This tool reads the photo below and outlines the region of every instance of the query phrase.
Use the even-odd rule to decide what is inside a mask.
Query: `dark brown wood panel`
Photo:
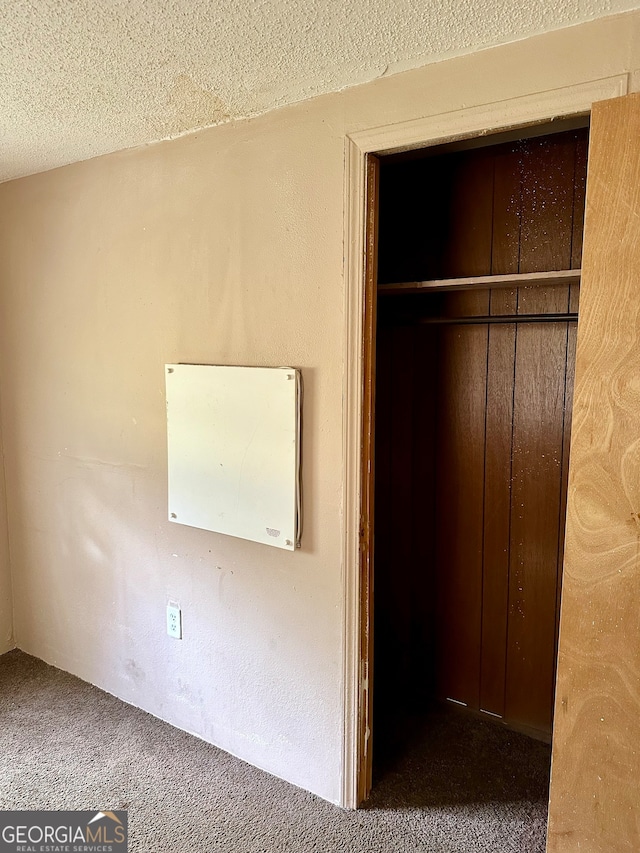
[[[449,158],[450,178],[447,190],[448,202],[442,205],[443,212],[448,211],[447,227],[441,269],[441,277],[485,275],[491,273],[493,189],[493,156],[490,149],[468,152]]]
[[[517,310],[518,292],[518,288],[497,288],[491,290],[491,298],[489,312],[490,315],[506,315],[515,314]]]
[[[393,328],[382,326],[377,331],[376,400],[375,470],[375,489],[376,493],[375,510],[375,617],[376,627],[375,638],[379,641],[375,647],[376,674],[379,684],[375,694],[377,703],[390,693],[386,681],[387,659],[389,655],[389,645],[385,639],[391,629],[391,614],[387,613],[388,592],[387,587],[390,583],[390,565],[392,554],[391,508],[392,504],[391,451],[392,419],[393,412],[391,383],[393,350]]]
[[[376,715],[420,707],[432,694],[501,716],[514,725],[544,733],[550,731],[559,605],[576,324],[456,324],[456,320],[493,315],[564,313],[577,308],[578,288],[566,284],[455,291],[381,296],[378,311],[378,361],[376,425]],[[587,130],[428,158],[416,164],[399,163],[395,188],[389,171],[382,221],[387,231],[383,280],[394,281],[567,269],[580,267]],[[450,321],[450,325],[425,324],[434,319]]]
[[[519,272],[527,272],[571,268],[572,252],[574,185],[576,143],[572,133],[559,137],[543,138],[522,143],[522,182],[521,229]],[[518,307],[519,313],[541,313],[568,310],[569,289],[553,288],[520,288]]]
[[[437,610],[435,594],[435,514],[436,504],[435,477],[437,447],[436,440],[436,396],[438,376],[438,328],[418,325],[415,334],[415,347],[416,371],[414,377],[414,442],[413,481],[413,587],[414,607],[411,644],[414,656],[414,667],[411,694],[417,708],[424,708],[432,697],[436,671],[434,651],[436,643]]]
[[[377,748],[382,754],[389,745],[384,743],[383,731],[406,712],[426,701],[432,693],[434,667],[430,664],[435,610],[433,587],[434,539],[433,533],[434,513],[435,415],[434,398],[437,374],[434,363],[437,356],[437,329],[423,326],[405,327],[381,323],[378,332],[376,455],[376,541],[375,652],[377,685],[375,707],[381,738]]]
[[[588,145],[588,138],[586,134],[582,134],[577,138],[574,177],[574,193],[571,267],[578,270],[581,266],[582,256],[585,209]],[[579,286],[574,284],[570,288],[569,310],[577,313],[579,304]]]
[[[567,333],[565,324],[522,324],[517,328],[514,400],[509,599],[505,718],[509,721],[545,732],[551,731],[556,625],[556,605],[558,530],[561,490]]]
[[[525,287],[518,287],[518,293],[517,314],[543,314],[548,313],[557,314],[566,313],[569,309],[570,290],[568,284],[559,286]]]
[[[411,598],[407,593],[408,579],[412,564],[411,546],[412,542],[411,527],[412,413],[413,394],[411,373],[413,369],[411,330],[383,326],[378,333],[376,404],[376,528],[376,584],[375,607],[376,632],[374,638],[376,672],[379,688],[376,692],[376,715],[383,719],[402,702],[408,667],[409,643],[407,634],[410,615]]]
[[[556,644],[554,656],[557,661],[558,638],[564,555],[564,545],[566,524],[568,489],[568,481],[574,388],[577,333],[577,323],[568,323],[567,334],[567,357],[565,379],[565,392],[561,482],[560,505],[558,535],[557,587],[556,592]]]
[[[581,268],[582,258],[583,237],[586,191],[588,144],[588,134],[584,132],[577,135],[576,143],[574,177],[573,184],[572,238],[571,253],[571,268],[576,269]]]
[[[389,604],[395,617],[393,666],[394,676],[401,684],[409,684],[411,677],[411,631],[413,603],[413,562],[412,517],[413,413],[414,394],[413,373],[417,367],[414,362],[413,329],[394,328],[392,333],[393,347],[390,383],[391,410],[390,458],[390,479],[391,499],[389,508],[391,523],[389,550],[390,557],[388,593],[390,597]]]
[[[375,703],[378,719],[423,706],[434,683],[435,694],[505,718],[516,726],[549,733],[556,649],[559,563],[561,549],[570,421],[563,409],[571,394],[572,370],[566,371],[567,344],[575,335],[575,323],[458,325],[452,317],[449,325],[392,325],[383,305],[378,339],[377,518],[376,677],[384,689],[386,703]],[[433,296],[445,317],[451,311],[450,295]]]
[[[491,299],[491,291],[488,289],[479,289],[475,291],[457,291],[443,294],[440,300],[439,313],[441,316],[455,318],[479,316],[485,317],[489,314]]]
[[[427,159],[383,165],[380,257],[382,282],[418,281],[479,275],[580,268],[588,130],[584,129],[437,156],[430,152]]]
[[[521,162],[518,152],[513,150],[511,146],[501,146],[494,154],[494,201],[492,215],[492,255],[491,272],[496,275],[518,273],[519,267],[521,217],[520,213],[522,189]]]
[[[485,447],[483,577],[480,693],[480,708],[503,717],[504,711],[510,549],[511,499],[511,466],[513,403],[513,386],[515,355],[515,324],[490,326],[487,372],[486,435]]]
[[[492,243],[492,258],[491,273],[495,275],[514,274],[519,273],[521,184],[520,163],[518,153],[505,146],[501,146],[495,155],[494,178],[494,193]],[[517,289],[504,290],[496,289],[491,294],[491,314],[510,314],[516,312],[517,302]]]
[[[567,269],[571,268],[575,157],[576,146],[574,134],[563,134],[558,136],[528,140],[520,144],[522,187],[519,272],[527,272]]]
[[[474,708],[479,708],[479,687],[482,590],[483,496],[487,340],[488,326],[449,326],[441,328],[437,446],[437,503],[436,516],[439,637],[437,691],[441,699],[453,699]]]

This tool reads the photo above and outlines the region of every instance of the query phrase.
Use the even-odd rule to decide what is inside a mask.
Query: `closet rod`
[[[491,324],[520,323],[576,322],[578,318],[578,313],[557,313],[555,314],[531,314],[509,315],[496,315],[461,317],[457,318],[453,317],[443,317],[421,318],[416,322],[423,324],[456,325]]]

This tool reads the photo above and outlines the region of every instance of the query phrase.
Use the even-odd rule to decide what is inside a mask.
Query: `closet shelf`
[[[444,290],[448,291],[481,289],[486,288],[508,288],[537,285],[545,285],[580,284],[581,269],[538,272],[501,275],[491,275],[421,281],[378,284],[378,292],[382,294],[403,293],[415,293]]]

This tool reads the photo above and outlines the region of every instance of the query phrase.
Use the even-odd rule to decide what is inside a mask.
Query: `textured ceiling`
[[[638,7],[639,0],[45,0],[43,0],[1,0],[0,15],[0,181],[229,120],[258,114],[276,107],[363,82],[456,54]]]

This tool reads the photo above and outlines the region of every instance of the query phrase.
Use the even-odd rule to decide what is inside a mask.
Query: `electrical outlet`
[[[182,625],[181,610],[179,604],[170,600],[167,605],[166,617],[167,621],[167,635],[176,639],[182,639]]]

